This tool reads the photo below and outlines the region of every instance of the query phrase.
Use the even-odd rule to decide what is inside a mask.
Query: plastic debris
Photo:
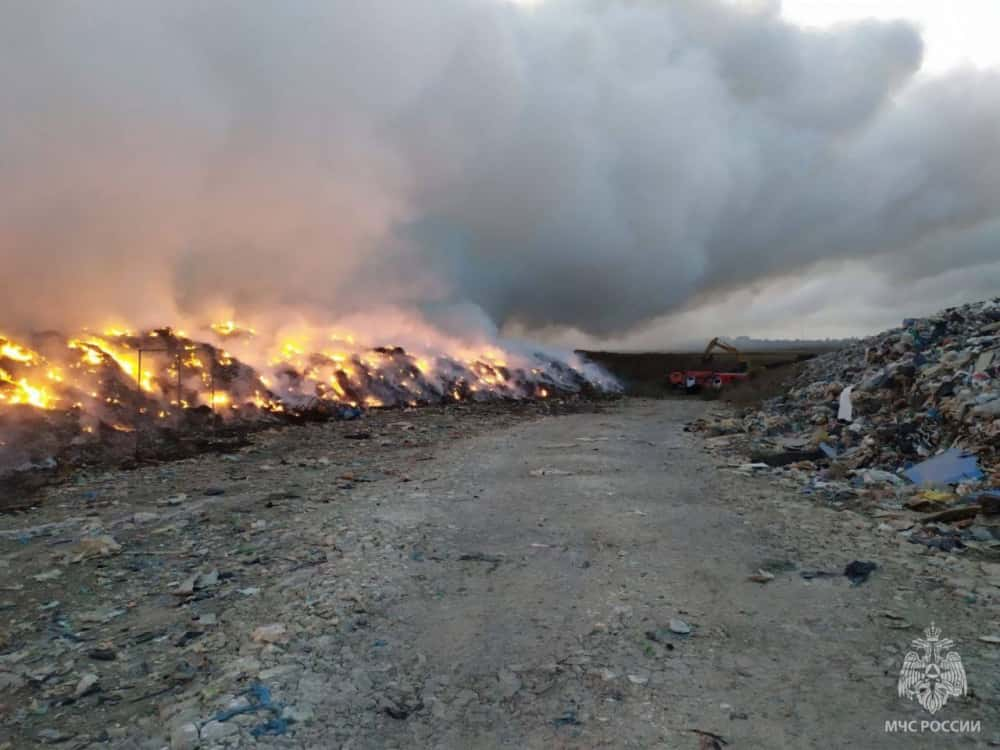
[[[745,474],[767,474],[818,502],[877,512],[943,511],[955,506],[979,505],[981,517],[1000,515],[1000,503],[981,494],[1000,483],[1000,297],[949,309],[924,318],[906,319],[904,325],[810,359],[789,377],[781,394],[745,410],[720,409],[688,425],[686,430],[705,433],[707,449],[731,458],[732,470]],[[939,523],[956,523],[955,533],[915,528],[922,521],[897,517],[878,525],[905,535],[909,541],[943,550],[962,549],[966,541],[992,545],[999,537],[993,524],[970,518],[969,511],[941,516]]]
[[[284,719],[279,717],[270,719],[263,723],[250,729],[250,734],[256,738],[264,736],[278,736],[286,734],[289,728],[289,720]]]
[[[854,560],[845,567],[844,574],[850,581],[852,585],[857,586],[867,581],[871,573],[877,569],[877,564],[873,562]]]
[[[252,640],[259,643],[276,643],[282,641],[287,640],[287,631],[285,625],[278,623],[258,626],[252,633]]]
[[[983,478],[983,473],[979,467],[977,457],[965,454],[958,449],[952,449],[907,469],[903,474],[916,485],[936,485],[955,484],[969,480],[975,481]]]
[[[925,490],[918,495],[918,497],[931,502],[936,503],[948,502],[954,498],[954,493],[935,490]]]
[[[82,677],[76,686],[74,692],[75,698],[80,698],[93,692],[98,688],[99,678],[97,674],[89,673]]]
[[[748,581],[765,584],[771,581],[775,578],[774,574],[760,568],[755,575],[754,574],[748,577]]]
[[[552,723],[557,727],[570,726],[579,726],[582,724],[578,719],[575,711],[570,710],[565,712],[563,715],[556,719],[554,719]]]
[[[560,469],[549,467],[542,467],[544,468],[534,469],[529,472],[530,476],[536,477],[551,476],[568,476],[572,475],[572,472]]]
[[[278,736],[286,734],[293,719],[281,716],[284,705],[273,701],[270,689],[261,683],[255,683],[243,694],[247,700],[231,708],[218,712],[213,719],[217,722],[226,722],[237,716],[248,714],[255,714],[262,711],[270,711],[274,716],[249,730],[252,736],[258,738],[264,736]]]
[[[673,633],[681,635],[687,635],[691,633],[691,627],[684,621],[673,617],[669,622],[669,630]]]
[[[848,386],[840,393],[839,401],[838,420],[845,422],[853,422],[853,411],[852,394],[854,386]]]

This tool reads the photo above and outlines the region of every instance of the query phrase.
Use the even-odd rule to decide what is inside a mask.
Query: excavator
[[[693,393],[706,388],[719,390],[734,383],[745,381],[749,379],[749,363],[746,357],[735,347],[716,337],[711,340],[706,347],[702,356],[703,369],[674,371],[669,374],[669,381],[674,388],[683,388],[688,393]],[[739,372],[720,372],[710,366],[716,349],[736,356],[739,368]]]

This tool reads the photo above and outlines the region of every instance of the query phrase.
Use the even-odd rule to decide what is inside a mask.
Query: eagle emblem
[[[912,640],[913,649],[906,654],[898,681],[898,692],[900,697],[918,701],[923,708],[933,714],[942,708],[950,697],[964,696],[967,692],[967,683],[965,671],[959,654],[952,650],[954,643],[951,639],[941,639],[941,631],[933,624],[924,631],[925,637]]]

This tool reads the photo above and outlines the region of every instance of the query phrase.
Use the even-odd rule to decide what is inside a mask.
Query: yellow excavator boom
[[[702,358],[707,361],[711,359],[713,351],[717,349],[736,355],[741,362],[743,359],[739,350],[716,337],[711,340],[705,350]]]

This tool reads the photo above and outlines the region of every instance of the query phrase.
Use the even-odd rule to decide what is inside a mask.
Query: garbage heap
[[[691,425],[711,436],[710,445],[748,451],[752,462],[739,467],[748,472],[773,471],[799,482],[805,491],[839,503],[865,499],[883,510],[946,511],[947,532],[974,528],[978,540],[1000,544],[1000,407],[1000,298],[948,309],[928,318],[904,320],[902,326],[806,362],[786,393],[738,416],[720,415]]]

